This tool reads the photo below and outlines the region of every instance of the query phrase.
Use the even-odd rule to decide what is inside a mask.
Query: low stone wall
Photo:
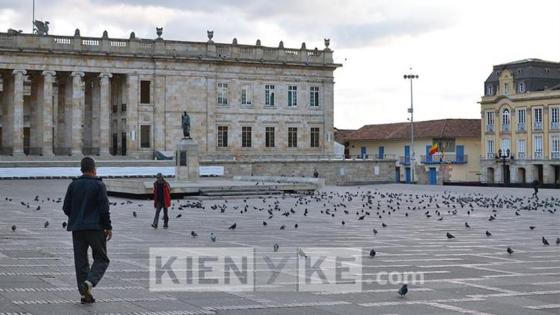
[[[320,178],[324,179],[326,184],[377,183],[381,183],[394,182],[396,160],[307,160],[303,161],[291,160],[275,160],[273,161],[200,161],[200,166],[224,166],[225,177],[242,176],[279,176],[312,177],[315,168],[317,169]]]

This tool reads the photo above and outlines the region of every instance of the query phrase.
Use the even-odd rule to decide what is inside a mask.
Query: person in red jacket
[[[168,229],[168,224],[169,218],[168,213],[168,209],[171,205],[170,187],[168,181],[167,183],[160,172],[156,176],[157,180],[155,181],[153,186],[154,206],[156,211],[152,226],[156,230],[158,226],[159,217],[162,207],[164,211],[163,219],[164,223],[163,227]]]

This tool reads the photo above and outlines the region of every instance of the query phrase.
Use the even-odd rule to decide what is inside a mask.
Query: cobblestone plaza
[[[0,221],[0,314],[333,314],[558,314],[560,310],[560,248],[555,241],[559,236],[559,214],[550,205],[559,203],[557,190],[541,190],[538,210],[519,209],[530,200],[532,189],[518,189],[401,185],[397,184],[354,187],[328,186],[313,196],[232,197],[228,199],[174,200],[169,230],[150,228],[153,215],[152,201],[110,197],[114,236],[108,245],[111,264],[104,278],[94,290],[97,303],[81,306],[75,283],[71,235],[62,228],[65,218],[57,199],[62,198],[69,180],[0,180],[0,208],[3,215]],[[289,289],[297,280],[296,271],[290,268],[282,271],[276,286],[239,292],[150,292],[149,287],[149,247],[244,247],[273,252],[273,244],[279,244],[279,253],[295,248],[318,247],[364,248],[354,253],[362,258],[364,268],[359,276],[364,285],[360,291],[324,290],[305,292]],[[401,283],[381,285],[373,276],[382,272],[391,273],[415,272],[424,274],[424,283],[409,284],[409,293],[403,298],[396,293]],[[546,237],[552,245],[543,247],[541,237]],[[375,248],[376,256],[370,259],[368,252]],[[505,252],[508,246],[515,250],[511,256]],[[216,243],[209,240],[209,233],[216,235]],[[234,221],[237,225],[236,230],[227,230]],[[452,233],[456,239],[447,239],[446,232]],[[192,239],[190,231],[196,231],[199,236]],[[493,206],[483,206],[492,200],[496,201]]]

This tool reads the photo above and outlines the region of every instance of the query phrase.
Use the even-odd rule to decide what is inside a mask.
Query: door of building
[[[378,159],[384,159],[384,146],[379,146],[378,151]]]
[[[114,155],[116,155],[118,150],[118,135],[117,133],[113,133],[112,138],[112,150],[111,154]]]
[[[464,145],[457,145],[456,148],[456,161],[459,163],[463,163],[464,161]]]
[[[405,182],[408,184],[412,183],[411,182],[411,169],[410,167],[406,167],[405,170]]]
[[[121,135],[121,152],[124,157],[126,155],[127,141],[126,136],[126,132],[122,132]]]
[[[409,145],[405,145],[404,148],[405,164],[410,164],[410,147]]]
[[[510,169],[509,165],[503,165],[503,175],[504,177],[503,182],[505,185],[509,185],[510,183]]]
[[[431,185],[437,185],[437,171],[435,167],[430,167],[432,168],[429,168],[428,178],[430,186]]]
[[[362,159],[366,158],[367,152],[367,148],[365,147],[361,147],[360,154],[360,158]]]
[[[396,167],[395,171],[396,183],[400,183],[400,167]]]

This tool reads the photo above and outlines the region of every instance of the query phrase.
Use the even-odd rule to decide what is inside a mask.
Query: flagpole
[[[32,32],[31,32],[33,35],[35,28],[35,23],[34,25],[35,19],[35,0],[33,0],[32,11]]]
[[[419,77],[418,75],[412,74],[405,74],[403,77],[410,80],[410,107],[408,110],[409,114],[410,112],[411,132],[411,143],[412,157],[410,162],[411,166],[411,181],[412,185],[414,182],[415,164],[415,160],[414,137],[414,127],[413,104],[413,79],[418,79]],[[412,68],[409,69],[412,70]]]

